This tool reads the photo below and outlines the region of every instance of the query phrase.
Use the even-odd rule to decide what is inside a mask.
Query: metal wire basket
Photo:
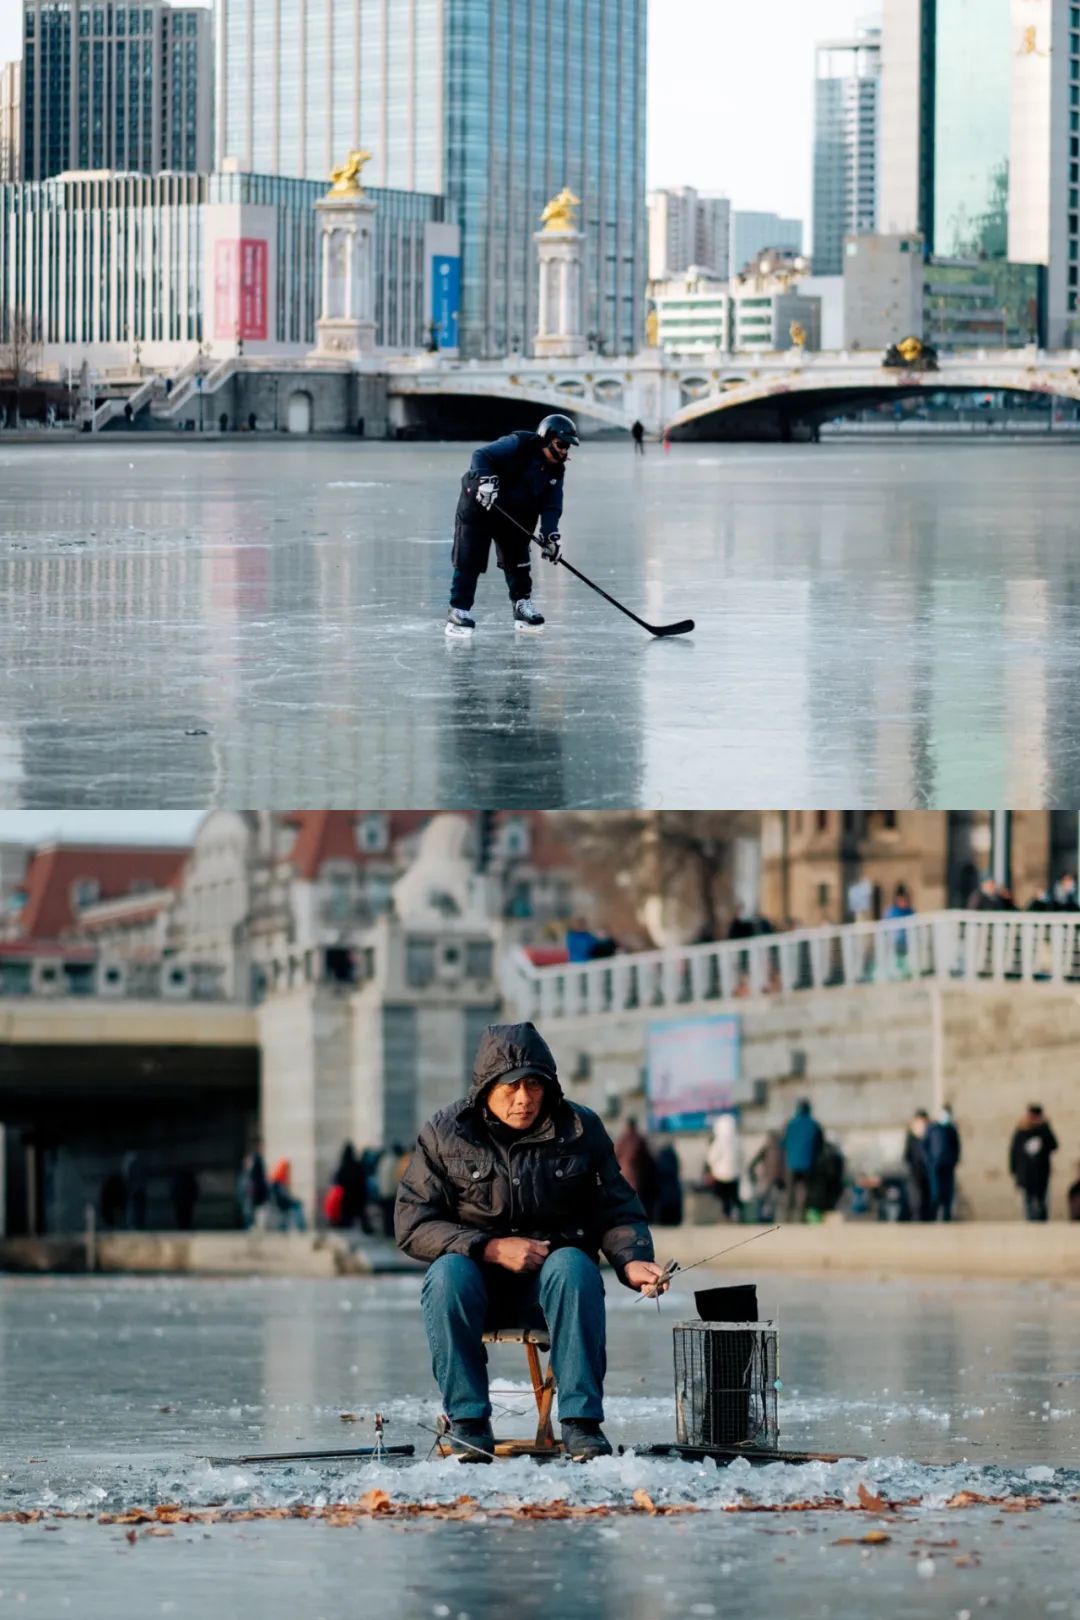
[[[778,1333],[771,1322],[732,1323],[696,1321],[676,1324],[673,1328],[677,1443],[705,1448],[741,1446],[761,1450],[775,1450],[778,1445]]]

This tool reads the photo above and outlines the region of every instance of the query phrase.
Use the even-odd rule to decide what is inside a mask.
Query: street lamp
[[[196,386],[199,398],[199,431],[201,435],[204,430],[204,377],[209,350],[209,344],[204,340],[199,343],[197,353],[197,365]]]

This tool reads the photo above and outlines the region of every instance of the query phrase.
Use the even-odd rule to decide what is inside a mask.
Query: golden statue
[[[655,349],[658,345],[659,321],[657,312],[654,308],[647,313],[646,320],[646,347]]]
[[[372,154],[365,150],[354,150],[348,154],[343,164],[333,170],[331,176],[331,193],[342,194],[363,195],[363,189],[360,183],[360,175],[362,168],[372,159]]]
[[[908,364],[912,364],[920,360],[923,355],[923,344],[917,337],[908,337],[898,343],[896,347],[902,359]]]
[[[581,204],[581,199],[576,196],[565,186],[559,194],[548,202],[541,216],[541,222],[546,232],[551,233],[577,230],[575,211]]]
[[[806,330],[800,323],[793,321],[790,326],[789,333],[792,344],[799,350],[804,350],[807,343],[807,334]]]
[[[1038,31],[1036,26],[1029,26],[1024,29],[1021,42],[1021,46],[1018,55],[1026,55],[1047,56],[1047,51],[1038,49]]]

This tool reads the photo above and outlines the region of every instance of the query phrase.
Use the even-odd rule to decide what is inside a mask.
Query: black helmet
[[[579,445],[580,441],[575,424],[567,415],[557,413],[546,416],[540,423],[536,431],[541,438],[545,446],[557,438],[570,445]]]

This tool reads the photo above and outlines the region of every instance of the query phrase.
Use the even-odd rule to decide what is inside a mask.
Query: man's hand
[[[475,498],[484,510],[490,511],[497,500],[499,492],[499,478],[494,475],[483,475],[479,481]]]
[[[483,1249],[483,1258],[487,1263],[498,1265],[514,1273],[539,1271],[550,1251],[550,1242],[517,1237],[505,1237],[490,1239]]]
[[[641,1261],[632,1261],[624,1268],[624,1279],[628,1285],[642,1292],[651,1292],[654,1288],[657,1294],[662,1294],[668,1290],[670,1283],[666,1280],[657,1285],[663,1273],[663,1268],[653,1262]]]
[[[556,531],[548,535],[538,537],[538,543],[547,560],[553,564],[558,562],[561,556],[561,535]]]

